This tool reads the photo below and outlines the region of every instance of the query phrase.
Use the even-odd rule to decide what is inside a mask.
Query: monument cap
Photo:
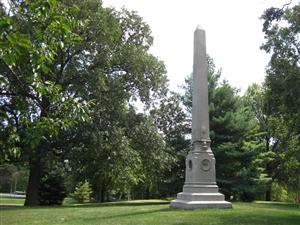
[[[204,30],[204,28],[200,25],[198,24],[196,28],[196,30]]]

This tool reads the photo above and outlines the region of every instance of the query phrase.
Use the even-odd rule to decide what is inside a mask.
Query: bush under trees
[[[72,197],[76,200],[81,203],[88,202],[90,201],[90,197],[92,193],[92,191],[90,183],[86,180],[84,182],[80,182],[75,188],[75,190],[73,194],[72,193]]]

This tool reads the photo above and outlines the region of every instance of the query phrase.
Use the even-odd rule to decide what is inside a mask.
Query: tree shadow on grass
[[[133,217],[137,216],[138,217],[147,215],[152,214],[163,212],[168,212],[173,210],[169,208],[164,208],[162,209],[158,209],[143,211],[134,212],[128,213],[128,212],[120,214],[114,215],[104,216],[97,219],[101,219],[106,220],[113,219],[124,218],[129,217]],[[89,220],[93,220],[96,218],[92,218]],[[90,219],[86,219],[87,221]]]
[[[141,202],[130,202],[126,201],[122,202],[123,201],[120,201],[116,202],[112,202],[98,203],[94,203],[76,204],[60,206],[62,208],[70,208],[77,207],[75,208],[88,207],[106,207],[123,206],[144,206],[159,205],[163,205],[170,204],[170,202],[168,201],[153,202],[149,201]]]
[[[290,225],[298,225],[300,220],[300,211],[298,215],[294,213],[298,211],[294,208],[290,212],[286,211],[282,211],[277,213],[271,213],[269,212],[263,213],[255,211],[255,212],[247,211],[249,212],[234,213],[234,210],[227,210],[225,214],[223,213],[224,211],[222,209],[222,213],[215,212],[212,219],[211,224],[228,224],[251,225],[270,225],[268,224],[277,225],[283,225],[281,224]],[[130,218],[134,221],[138,221],[144,216],[153,214],[154,218],[158,214],[162,212],[170,213],[174,214],[175,218],[177,214],[176,211],[182,211],[182,210],[175,209],[169,208],[154,209],[152,210],[150,209],[146,211],[127,212],[111,215],[106,216],[104,215],[97,218],[85,218],[85,222],[91,222],[97,220],[112,220],[121,221],[124,219]],[[182,221],[174,221],[173,225],[201,224],[201,216],[199,217],[199,221],[193,221],[189,220],[189,216],[185,216],[187,217],[182,218]],[[186,211],[188,214],[193,211],[193,214],[198,214],[198,212],[206,213],[202,209],[198,211],[191,210],[183,210],[183,213]],[[285,209],[283,204],[274,204],[274,207],[279,207]],[[264,207],[269,208],[269,204],[266,203]],[[204,220],[202,224],[207,224]],[[208,211],[212,209],[206,209]],[[212,221],[216,218],[216,221]],[[136,222],[132,224],[137,224]]]
[[[289,203],[283,202],[254,202],[255,206],[261,208],[268,208],[284,210],[294,210],[299,209],[299,214],[300,212],[300,204]]]
[[[240,205],[250,206],[248,207],[237,207],[237,210],[211,211],[208,208],[206,213],[202,210],[195,210],[192,214],[190,210],[186,210],[190,217],[183,212],[179,212],[182,216],[180,220],[171,221],[167,224],[179,225],[194,224],[205,224],[205,221],[201,219],[201,215],[208,215],[210,218],[211,224],[221,224],[258,225],[283,225],[281,224],[290,225],[298,225],[300,220],[300,206],[291,204],[273,203],[244,203]],[[107,220],[108,223],[114,222],[114,220],[119,221],[126,220],[128,224],[128,218],[133,224],[137,224],[145,215],[145,219],[150,217],[157,217],[161,218],[165,216],[159,214],[163,212],[170,216],[171,213],[176,218],[178,210],[167,207],[151,208],[153,207],[147,207],[142,210],[134,209],[135,210],[115,211],[113,215],[101,214],[95,214],[89,218],[81,218],[84,220],[84,224],[95,224],[102,220]],[[167,204],[170,202],[113,202],[109,203],[97,203],[75,206],[38,207],[23,207],[17,206],[1,207],[1,209],[14,210],[41,209],[47,209],[86,208],[122,206],[146,206]],[[199,216],[199,219],[194,219]],[[77,220],[79,218],[73,218]]]
[[[277,225],[298,225],[300,220],[300,215],[298,216],[292,213],[291,214],[287,213],[283,214],[284,213],[277,214],[279,213],[268,213],[264,214],[260,213],[250,213],[246,215],[235,215],[237,216],[229,215],[224,215],[222,216],[222,220],[223,224],[229,224],[250,225],[270,225],[268,224]]]
[[[95,203],[73,206],[75,205],[67,206],[37,206],[33,207],[19,206],[0,206],[1,212],[6,211],[35,210],[48,210],[55,209],[62,210],[67,209],[86,208],[84,209],[93,208],[102,208],[107,207],[122,206],[127,207],[125,206],[133,207],[137,206],[137,209],[131,212],[132,208],[129,212],[119,212],[115,210],[116,214],[110,215],[100,214],[96,217],[92,216],[91,218],[84,218],[85,223],[86,223],[98,220],[125,219],[129,217],[138,218],[145,215],[158,213],[172,211],[172,209],[168,207],[160,207],[159,209],[155,208],[144,208],[143,210],[139,210],[138,207],[142,206],[163,205],[169,204],[169,202],[112,202],[108,203]],[[77,219],[79,218],[74,218]]]
[[[117,202],[95,203],[74,204],[58,206],[57,205],[51,206],[33,206],[13,205],[0,205],[1,212],[3,210],[14,210],[33,209],[58,209],[75,208],[104,207],[126,206],[137,206],[166,205],[171,203],[169,201],[153,202],[149,201],[141,202],[136,202],[121,201]]]
[[[10,204],[4,205],[5,204],[1,205],[0,206],[0,211],[9,210],[21,210],[25,207],[22,205],[14,205]]]

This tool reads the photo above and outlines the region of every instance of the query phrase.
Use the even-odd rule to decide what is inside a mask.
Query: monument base
[[[201,208],[232,208],[232,204],[229,202],[225,201],[224,195],[220,193],[217,192],[217,186],[215,185],[185,185],[183,189],[183,192],[177,194],[177,199],[172,201],[170,205],[171,207],[176,208],[190,209]],[[202,192],[192,192],[196,190],[200,191]]]
[[[202,208],[232,208],[232,206],[230,202],[224,201],[191,201],[179,200],[177,199],[172,201],[170,206],[173,208],[191,209]]]

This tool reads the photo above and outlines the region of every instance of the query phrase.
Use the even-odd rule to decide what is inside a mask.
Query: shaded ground
[[[24,207],[5,207],[1,206],[0,217],[0,225],[30,225],[34,224],[43,225],[57,225],[61,224],[76,225],[80,224],[89,225],[94,225],[98,224],[109,225],[127,224],[150,225],[168,224],[177,225],[199,225],[203,224],[216,225],[224,224],[233,225],[237,224],[242,225],[280,225],[284,224],[291,225],[300,225],[300,206],[286,203],[267,203],[263,202],[257,203],[233,203],[234,209],[207,209],[187,210],[173,209],[169,208],[168,202],[162,201],[133,201],[129,202],[123,202],[100,204],[93,204],[73,205],[57,207],[36,207],[32,208]]]

